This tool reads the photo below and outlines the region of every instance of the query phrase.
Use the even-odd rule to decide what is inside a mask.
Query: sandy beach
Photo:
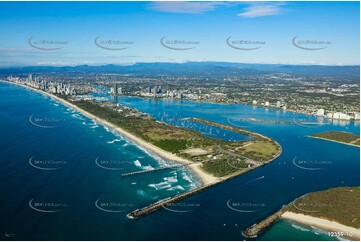
[[[348,237],[346,236],[339,236],[349,239],[357,241],[361,240],[360,239],[360,229],[358,229],[341,224],[336,222],[310,216],[291,212],[286,212],[281,215],[282,218],[295,221],[306,225],[313,226],[326,231],[342,233],[346,235],[348,234],[352,234],[353,235]]]
[[[8,82],[4,81],[7,83],[14,84],[43,94],[49,96],[54,99],[62,103],[67,106],[72,108],[78,111],[84,115],[94,120],[100,124],[108,127],[114,130],[123,136],[152,152],[161,157],[174,162],[182,164],[192,163],[192,161],[187,160],[172,153],[161,149],[158,147],[136,136],[113,124],[86,111],[71,103],[50,93],[17,83]],[[219,179],[211,175],[206,173],[199,168],[200,164],[193,164],[188,166],[191,170],[197,174],[201,180],[203,186],[211,184],[217,182]]]

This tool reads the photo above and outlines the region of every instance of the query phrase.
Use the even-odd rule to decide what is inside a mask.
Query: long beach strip
[[[192,162],[184,158],[178,156],[170,152],[164,150],[136,136],[113,124],[86,111],[71,103],[65,100],[54,95],[41,90],[36,89],[22,84],[4,81],[3,82],[20,86],[37,92],[48,96],[62,103],[67,106],[72,108],[78,111],[89,118],[93,119],[100,124],[112,129],[116,131],[130,140],[134,142],[148,150],[160,156],[161,157],[177,163],[184,164],[188,164]],[[211,184],[219,180],[219,179],[201,170],[199,167],[201,164],[197,163],[193,164],[187,166],[199,176],[203,185]]]
[[[203,164],[199,163],[189,164],[191,161],[164,150],[136,136],[113,124],[88,112],[69,102],[55,95],[18,83],[3,81],[4,82],[17,85],[37,92],[48,96],[78,111],[84,115],[94,120],[100,124],[110,128],[116,131],[130,140],[138,144],[148,150],[160,156],[161,157],[177,163],[184,164],[197,174],[201,180],[202,184],[201,187],[195,189],[172,197],[161,200],[155,203],[134,211],[128,214],[128,218],[137,218],[153,212],[162,207],[188,197],[205,190],[213,186],[234,178],[242,174],[250,171],[266,164],[278,158],[282,152],[282,148],[276,140],[275,142],[278,146],[278,151],[273,158],[258,166],[251,168],[247,168],[221,178],[215,177],[207,173],[199,167]],[[268,139],[271,139],[260,134],[256,134]]]

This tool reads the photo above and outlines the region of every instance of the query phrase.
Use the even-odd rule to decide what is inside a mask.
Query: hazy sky
[[[38,65],[127,64],[140,62],[224,61],[228,62],[302,64],[359,65],[360,41],[359,2],[207,2],[0,2],[0,66]],[[174,45],[173,40],[181,41]],[[187,44],[178,44],[185,40]]]

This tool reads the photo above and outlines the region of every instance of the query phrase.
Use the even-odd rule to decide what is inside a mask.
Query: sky
[[[174,62],[179,63],[191,61],[212,61],[246,63],[341,65],[360,65],[360,9],[359,2],[0,2],[0,66],[31,66],[42,65],[51,66],[120,64],[126,65],[142,62]]]

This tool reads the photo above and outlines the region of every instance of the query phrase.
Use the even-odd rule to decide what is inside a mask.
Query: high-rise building
[[[118,85],[116,82],[114,85],[114,92],[112,93],[117,94],[118,94]]]
[[[316,112],[316,116],[324,116],[325,114],[324,109],[320,109]]]
[[[332,118],[334,119],[345,120],[349,120],[350,118],[350,116],[344,113],[338,112],[336,112],[334,113]]]
[[[28,74],[27,82],[30,83],[33,81],[32,78],[32,74]]]
[[[281,102],[279,101],[276,102],[276,107],[279,108],[281,107]]]
[[[61,84],[58,84],[57,89],[57,93],[60,94],[61,94],[62,90]]]
[[[358,113],[354,113],[354,119],[356,120],[360,120],[360,114]]]

